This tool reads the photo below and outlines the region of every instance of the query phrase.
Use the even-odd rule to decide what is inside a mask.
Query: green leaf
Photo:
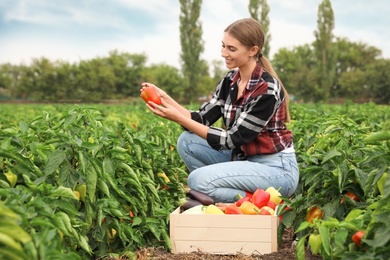
[[[22,251],[22,248],[20,244],[16,242],[13,238],[6,234],[0,232],[0,244],[2,244],[6,246],[8,246],[17,250]]]
[[[84,174],[86,174],[86,166],[88,161],[85,158],[82,151],[80,151],[78,152],[79,158],[79,159],[81,166],[81,172]]]
[[[305,242],[308,235],[305,236],[300,238],[298,241],[296,249],[296,254],[297,260],[305,260]]]
[[[138,217],[134,217],[133,219],[132,226],[133,227],[140,225],[143,221],[142,218]]]
[[[110,195],[110,191],[108,186],[107,186],[106,182],[105,182],[100,178],[98,178],[97,182],[97,186],[101,192],[103,192],[108,198],[112,197]]]
[[[0,259],[6,259],[19,260],[23,260],[28,259],[26,255],[24,255],[22,251],[14,249],[15,248],[7,247],[0,247]]]
[[[58,169],[61,163],[66,159],[66,155],[64,151],[60,150],[56,150],[48,156],[48,159],[45,167],[44,172],[45,175],[49,175],[51,174]]]
[[[355,219],[359,216],[365,212],[365,210],[360,209],[356,208],[354,209],[352,209],[348,214],[345,219],[345,221],[349,222]]]
[[[282,223],[288,228],[290,228],[293,224],[294,221],[296,217],[296,212],[292,211],[288,211],[283,214]]]
[[[375,248],[380,248],[384,246],[389,243],[390,239],[390,233],[388,229],[389,228],[380,228],[375,231],[374,237],[372,241],[363,241]]]
[[[311,226],[311,223],[307,222],[308,221],[303,221],[295,232],[297,233],[302,231],[306,229]]]
[[[78,199],[73,192],[73,190],[72,189],[61,186],[59,186],[50,193],[50,196],[53,197],[64,197],[74,199]]]
[[[29,128],[27,123],[22,121],[20,123],[19,121],[19,126],[23,133],[27,132]]]
[[[347,240],[348,232],[348,230],[343,228],[337,228],[334,234],[334,238],[336,246],[340,247],[340,248],[344,249],[344,244]]]
[[[59,215],[57,214],[53,216],[52,220],[54,225],[61,231],[62,231],[64,235],[69,236],[70,236],[70,233],[65,225],[65,224],[62,218],[62,215]]]
[[[106,175],[113,176],[114,176],[115,172],[114,166],[111,160],[112,159],[110,159],[106,157],[105,159],[104,157],[103,164],[103,171]]]
[[[364,190],[365,186],[366,188],[366,184],[367,174],[365,172],[360,169],[356,167],[354,167],[354,171],[356,176],[356,179],[359,183],[362,189]]]
[[[159,240],[161,236],[161,230],[160,232],[161,227],[160,226],[162,225],[154,224],[148,224],[147,227],[153,234],[155,237],[156,238]]]
[[[89,244],[88,243],[87,238],[85,236],[79,235],[77,238],[80,246],[87,252],[90,253],[92,252],[92,250]]]
[[[331,255],[331,250],[330,237],[330,233],[329,228],[326,227],[322,225],[319,228],[319,232],[321,236],[323,245],[323,249],[324,249],[326,254],[329,256]]]
[[[380,132],[372,133],[363,140],[366,143],[374,143],[376,142],[390,140],[390,132],[388,131],[384,131]]]
[[[64,128],[67,128],[69,126],[77,120],[77,116],[78,116],[75,112],[74,114],[67,116],[64,123]]]
[[[96,198],[96,191],[98,175],[93,165],[90,165],[90,167],[88,167],[87,180],[86,185],[87,191],[87,195],[92,203],[95,202]]]
[[[6,226],[0,226],[0,233],[7,235],[13,239],[20,242],[25,243],[29,241],[31,241],[31,236],[23,229],[19,226],[15,224],[11,226],[9,225],[5,227]]]
[[[329,160],[337,156],[343,155],[342,154],[342,153],[336,150],[331,150],[324,155],[322,163],[324,163]]]

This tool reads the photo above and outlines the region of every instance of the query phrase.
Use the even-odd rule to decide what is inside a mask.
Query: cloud
[[[120,51],[132,53],[145,53],[150,63],[162,62],[179,67],[179,56],[181,51],[179,26],[180,4],[177,0],[148,0],[147,4],[137,0],[72,0],[62,1],[40,0],[2,0],[0,4],[0,28],[2,35],[0,39],[0,62],[11,62],[28,61],[33,57],[44,56],[52,60],[61,59],[73,61],[108,55],[109,51],[116,49]],[[377,0],[369,4],[361,0],[345,0],[332,2],[336,22],[335,35],[346,37],[353,41],[360,41],[383,49],[385,57],[390,57],[389,48],[390,36],[387,28],[390,23],[388,14],[390,10],[386,0]],[[318,6],[321,0],[273,0],[269,1],[270,11],[271,55],[284,47],[289,48],[313,42],[316,28]],[[248,7],[249,1],[235,0],[211,0],[203,2],[200,20],[202,24],[205,49],[202,57],[208,61],[221,60],[220,51],[223,31],[232,21],[249,16]]]

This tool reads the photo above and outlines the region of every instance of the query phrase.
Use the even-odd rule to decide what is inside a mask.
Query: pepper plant
[[[361,229],[367,229],[372,225],[374,208],[379,205],[387,205],[386,199],[380,196],[377,184],[379,179],[390,170],[390,136],[386,128],[388,121],[388,113],[383,115],[384,121],[379,118],[372,120],[373,116],[366,113],[367,118],[365,120],[360,117],[353,119],[350,115],[340,113],[334,114],[323,113],[319,110],[304,110],[295,112],[297,117],[302,117],[306,124],[292,122],[291,126],[294,133],[300,171],[300,184],[293,198],[286,198],[287,205],[293,209],[284,213],[281,228],[294,227],[298,240],[297,253],[298,259],[304,259],[304,248],[310,237],[319,234],[321,238],[322,250],[314,250],[327,259],[345,259],[346,255],[354,255],[359,248],[351,247],[351,233]],[[309,212],[314,206],[323,212],[315,221],[309,221]],[[361,209],[362,213],[357,224],[350,221]],[[389,213],[387,207],[383,206],[382,211]],[[386,255],[390,252],[387,246]],[[372,236],[371,230],[367,236]],[[343,242],[343,238],[348,238]],[[379,245],[383,246],[383,242]]]
[[[29,259],[50,259],[51,255],[62,253],[65,259],[92,259],[112,253],[132,255],[136,250],[144,246],[163,246],[169,249],[170,245],[168,230],[169,213],[177,206],[184,193],[183,184],[187,174],[183,169],[175,149],[176,132],[169,135],[166,128],[159,124],[153,126],[153,134],[136,131],[136,127],[125,127],[123,121],[105,125],[103,114],[95,108],[87,107],[75,107],[60,113],[51,114],[44,112],[29,123],[21,121],[18,127],[2,129],[0,136],[0,166],[4,173],[13,173],[18,179],[13,188],[2,173],[0,197],[6,207],[18,214],[21,227],[32,236],[32,240],[25,246],[25,253]]]

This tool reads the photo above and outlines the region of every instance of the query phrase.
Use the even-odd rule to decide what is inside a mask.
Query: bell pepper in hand
[[[161,98],[157,92],[157,90],[154,86],[150,85],[152,86],[146,86],[142,89],[141,94],[142,99],[146,102],[146,103],[150,101],[158,105],[162,104],[161,103]]]
[[[252,203],[258,207],[258,208],[262,208],[262,207],[267,205],[270,199],[270,194],[262,189],[260,188],[258,188],[253,194],[252,199]]]

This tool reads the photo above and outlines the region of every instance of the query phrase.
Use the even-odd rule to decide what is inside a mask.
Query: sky
[[[99,57],[108,57],[110,51],[114,51],[147,55],[147,64],[163,63],[180,68],[180,36],[179,25],[180,5],[179,0],[0,0],[0,64],[9,63],[17,65],[30,63],[33,59],[44,57],[52,61],[60,60],[74,63]],[[334,36],[346,38],[354,42],[360,42],[380,49],[384,58],[390,59],[390,2],[386,0],[365,1],[361,0],[331,0],[335,18]],[[271,38],[271,56],[281,48],[291,48],[315,41],[314,32],[317,28],[317,11],[321,0],[268,0]],[[216,60],[222,61],[220,54],[223,31],[233,21],[249,16],[248,7],[249,0],[203,0],[200,20],[202,24],[205,49],[201,57],[210,62]]]

